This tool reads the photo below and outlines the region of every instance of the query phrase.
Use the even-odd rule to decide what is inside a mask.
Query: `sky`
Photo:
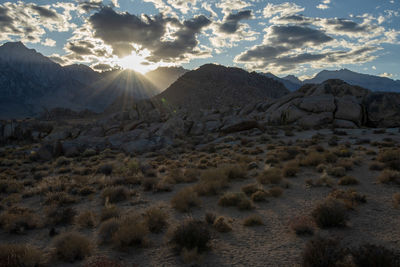
[[[400,0],[308,0],[286,1],[236,0],[214,0],[210,1],[198,0],[76,0],[54,1],[49,0],[9,1],[0,0],[0,43],[12,41],[20,41],[62,65],[77,63],[87,64],[97,71],[102,71],[117,67],[128,68],[144,73],[160,66],[182,66],[191,70],[206,63],[216,63],[224,65],[241,67],[249,71],[270,72],[279,76],[293,74],[303,79],[311,77],[323,69],[332,70],[346,68],[359,72],[388,77],[394,79],[400,79]]]

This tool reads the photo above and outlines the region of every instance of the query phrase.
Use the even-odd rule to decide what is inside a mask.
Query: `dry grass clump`
[[[282,180],[282,173],[281,169],[273,167],[270,168],[264,171],[257,177],[257,181],[262,184],[279,184]]]
[[[100,215],[100,221],[102,222],[112,218],[119,218],[121,214],[121,212],[119,208],[117,206],[113,205],[108,205],[102,209]]]
[[[218,205],[225,206],[234,206],[238,208],[240,210],[248,210],[253,208],[252,202],[248,199],[244,193],[240,192],[228,192],[221,196],[218,202]]]
[[[355,178],[351,176],[345,176],[341,178],[340,179],[338,182],[339,185],[355,185],[359,184],[359,181]]]
[[[212,212],[206,212],[205,215],[205,219],[204,217],[205,222],[209,224],[213,224],[216,218],[216,214]]]
[[[10,233],[15,233],[20,234],[25,233],[26,230],[34,229],[40,226],[40,220],[38,216],[30,210],[26,208],[18,207],[17,206],[8,209],[0,215],[0,227],[6,231]]]
[[[271,187],[273,188],[269,189],[268,194],[272,196],[273,197],[277,198],[281,196],[283,193],[283,189],[281,187],[275,186],[276,187]]]
[[[253,184],[248,184],[241,187],[241,191],[245,193],[245,194],[249,196],[253,194],[259,190],[262,189],[262,185],[261,187],[260,185],[256,183],[251,183]]]
[[[89,210],[87,210],[82,212],[75,218],[75,222],[79,227],[84,228],[93,228],[96,224],[96,218],[95,214],[91,211]]]
[[[78,233],[74,232],[66,232],[56,237],[54,241],[55,253],[58,259],[67,262],[73,262],[81,260],[91,255],[93,250],[92,244],[88,238]]]
[[[383,183],[393,183],[400,184],[400,172],[398,171],[386,169],[378,176],[378,182]]]
[[[71,204],[76,203],[76,198],[72,197],[72,196],[65,192],[50,192],[46,194],[46,195],[44,203],[46,205],[50,205],[65,206]]]
[[[46,224],[51,225],[69,224],[73,221],[76,214],[76,212],[73,208],[69,207],[60,207],[53,205],[48,207],[45,210],[46,217],[47,219]]]
[[[295,177],[299,171],[299,165],[297,161],[290,161],[292,162],[288,162],[283,168],[283,175],[286,177]]]
[[[378,161],[384,163],[385,167],[388,168],[395,170],[400,171],[400,149],[398,148],[396,149],[391,149],[383,150],[379,151],[377,158]]]
[[[247,217],[243,220],[243,225],[248,227],[259,226],[264,225],[263,221],[261,217],[262,216],[260,216],[256,214],[253,214]]]
[[[336,177],[342,177],[346,175],[346,169],[343,167],[330,167],[332,168],[328,168],[327,171],[328,174],[333,176]]]
[[[114,203],[124,201],[130,198],[130,192],[126,187],[122,186],[113,186],[109,187],[105,187],[107,188],[103,189],[102,196],[104,203]]]
[[[300,216],[292,219],[289,224],[290,228],[297,234],[295,235],[314,235],[315,223],[311,217],[307,216]]]
[[[147,226],[150,232],[156,233],[160,233],[168,224],[167,221],[169,216],[168,215],[161,207],[150,207],[145,211],[144,216],[145,223]]]
[[[171,202],[172,207],[181,212],[188,212],[192,207],[196,207],[200,206],[201,202],[200,198],[198,197],[198,193],[195,191],[193,187],[186,187],[181,190],[172,197]]]
[[[346,254],[342,248],[337,240],[316,237],[308,241],[302,253],[302,267],[319,267],[326,266],[335,267],[339,267]]]
[[[147,240],[148,228],[144,220],[136,215],[132,215],[127,217],[119,219],[118,223],[118,227],[116,231],[112,235],[112,242],[114,247],[121,250],[125,249],[125,248],[133,246],[138,247],[143,247],[147,246],[148,242]]]
[[[370,163],[369,166],[369,170],[373,170],[380,171],[384,169],[385,165],[383,163],[379,162],[376,162],[374,161]]]
[[[98,167],[97,172],[98,173],[106,175],[111,175],[113,171],[113,165],[109,164],[103,164]]]
[[[400,206],[400,193],[394,193],[392,197],[394,207],[397,208],[399,208]]]
[[[356,266],[378,266],[393,267],[400,266],[400,259],[399,255],[395,251],[388,249],[384,247],[371,244],[364,244],[355,249],[352,250],[351,253],[353,257],[353,260]]]
[[[229,219],[224,217],[225,216],[220,216],[216,218],[213,223],[213,227],[219,232],[224,233],[232,231],[232,228],[229,222],[228,223]]]
[[[191,218],[186,218],[184,222],[179,225],[171,231],[171,235],[170,242],[174,247],[176,251],[181,252],[183,249],[190,250],[196,249],[199,254],[209,249],[209,243],[211,240],[211,234],[206,224],[202,221]]]
[[[337,199],[343,201],[347,208],[349,209],[353,209],[359,204],[366,203],[366,196],[358,193],[355,189],[342,190],[340,189],[336,189],[329,193],[328,197],[330,198]]]
[[[0,266],[9,267],[38,267],[46,265],[46,258],[44,255],[44,253],[37,248],[31,245],[25,244],[0,244]]]
[[[0,180],[0,193],[10,194],[15,193],[19,193],[23,190],[24,186],[22,182],[20,182],[13,180]]]
[[[312,216],[319,227],[324,228],[337,227],[341,227],[345,226],[348,219],[347,209],[343,202],[333,199],[328,199],[323,202],[317,205],[312,212]]]
[[[317,152],[310,152],[310,153],[300,160],[300,165],[303,166],[317,166],[322,163],[324,163],[324,159],[322,154]]]
[[[222,191],[222,190],[228,186],[228,178],[226,174],[223,170],[219,169],[210,169],[203,172],[200,177],[200,181],[195,185],[195,190],[200,196],[207,195],[216,195]]]
[[[255,202],[257,202],[266,201],[267,197],[271,196],[271,194],[269,192],[264,190],[265,189],[260,189],[258,190],[251,195],[251,200]]]
[[[243,164],[238,164],[234,165],[230,165],[223,167],[223,171],[224,171],[226,175],[229,180],[239,179],[243,179],[246,178],[247,174],[247,169],[245,165]]]

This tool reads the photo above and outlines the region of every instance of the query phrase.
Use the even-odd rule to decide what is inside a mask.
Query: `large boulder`
[[[363,123],[363,109],[359,101],[353,96],[342,96],[344,97],[337,98],[336,103],[337,109],[335,113],[335,118],[339,120],[345,120],[350,121],[359,126]]]
[[[367,113],[367,126],[374,127],[400,127],[400,94],[396,93],[391,93],[375,92],[368,95],[365,99],[364,103]]]

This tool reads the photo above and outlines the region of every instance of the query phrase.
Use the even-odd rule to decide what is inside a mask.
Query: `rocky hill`
[[[171,84],[172,84],[180,77],[184,74],[190,70],[185,69],[181,67],[160,67],[156,69],[145,74],[145,75],[149,81],[153,83],[159,90],[161,92],[168,88]]]
[[[181,77],[173,84],[163,92],[154,98],[160,100],[175,108],[183,108],[191,110],[218,108],[230,106],[242,106],[257,101],[279,98],[289,93],[288,89],[281,83],[254,72],[250,73],[242,69],[210,64],[206,64],[196,70],[188,72]]]

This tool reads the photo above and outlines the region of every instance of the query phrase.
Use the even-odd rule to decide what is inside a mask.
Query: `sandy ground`
[[[321,176],[313,167],[302,167],[296,178],[288,178],[290,185],[279,198],[269,198],[267,202],[255,203],[255,209],[250,211],[239,211],[234,207],[222,207],[217,204],[219,197],[201,197],[202,203],[201,208],[195,208],[189,213],[179,213],[171,208],[169,202],[171,198],[179,189],[190,185],[186,184],[175,185],[172,192],[161,193],[143,192],[138,186],[138,195],[127,201],[117,204],[126,213],[141,211],[154,204],[162,204],[170,215],[169,222],[173,225],[181,221],[188,216],[203,219],[205,212],[211,211],[217,214],[232,218],[232,231],[228,233],[213,232],[212,249],[203,256],[200,266],[300,266],[302,249],[310,236],[302,237],[296,236],[289,227],[290,218],[300,215],[309,215],[317,203],[323,200],[333,188],[321,187],[307,187],[305,181],[311,178],[315,179]],[[350,219],[347,228],[335,228],[327,230],[316,229],[316,234],[325,236],[342,238],[344,245],[353,246],[364,243],[380,244],[395,249],[400,248],[400,209],[394,209],[392,201],[392,195],[400,190],[399,186],[378,184],[376,179],[380,172],[369,170],[368,165],[375,156],[362,153],[362,164],[345,173],[360,180],[360,185],[350,186],[334,186],[341,189],[353,188],[367,197],[367,203],[359,205],[354,211],[349,211]],[[126,252],[117,252],[108,246],[97,246],[96,254],[106,255],[122,261],[124,266],[191,266],[182,262],[181,258],[174,253],[165,241],[165,233],[160,234],[150,234],[150,247],[139,249],[133,248]],[[52,239],[46,229],[31,230],[25,235],[8,234],[0,229],[0,239],[4,242],[29,242],[47,250],[51,250]],[[355,137],[369,139],[373,141],[382,141],[384,137],[400,142],[400,135],[397,129],[388,129],[384,134],[375,134],[370,130],[356,129],[358,130],[346,130],[347,136],[340,136],[340,143],[350,142],[354,143]],[[293,141],[297,139],[308,139],[318,132],[327,136],[321,144],[328,148],[326,141],[332,134],[330,130],[295,132],[295,136],[287,137],[280,133],[279,138],[274,140]],[[103,204],[98,193],[82,200],[74,206],[78,211],[88,209],[99,212]],[[253,227],[246,227],[242,225],[242,220],[250,214],[257,214],[261,216],[265,225]],[[34,197],[20,200],[23,205],[40,211],[43,200],[39,197]],[[255,182],[255,177],[244,180],[232,181],[226,191],[239,192],[242,185]],[[89,230],[78,230],[91,238],[96,243],[97,229]],[[68,264],[57,262],[51,266],[77,266],[81,263]],[[56,228],[60,232],[71,229],[75,226]],[[379,151],[377,147],[363,144],[365,148]],[[256,144],[267,151],[265,147],[269,144]],[[260,169],[264,168],[264,161],[260,161]],[[264,159],[264,154],[256,156]],[[354,144],[353,149],[358,146]]]

